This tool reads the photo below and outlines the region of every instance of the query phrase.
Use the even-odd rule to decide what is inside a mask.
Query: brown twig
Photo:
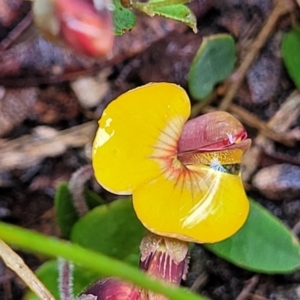
[[[194,118],[199,115],[199,114],[204,108],[215,100],[217,95],[216,91],[214,91],[208,98],[203,101],[197,103],[193,105],[191,110],[190,119]]]
[[[11,141],[0,141],[0,172],[15,169],[20,169],[28,167],[37,163],[42,159],[46,157],[54,157],[63,154],[67,148],[76,147],[81,147],[92,141],[94,135],[96,130],[97,124],[95,121],[91,121],[59,132],[50,138],[37,138],[33,135],[27,135]]]
[[[300,232],[300,221],[299,221],[293,226],[292,231],[295,235],[298,235]]]
[[[247,281],[245,286],[241,292],[236,299],[237,300],[244,300],[248,299],[249,295],[251,291],[257,284],[259,280],[259,276],[257,275],[255,275]]]
[[[240,120],[240,121],[249,126],[256,129],[263,135],[266,137],[270,138],[271,140],[279,142],[287,146],[294,146],[296,142],[294,139],[291,139],[285,135],[287,134],[283,132],[277,132],[268,126],[265,122],[261,120],[253,114],[242,108],[236,105],[232,104],[231,104],[229,108],[229,112],[236,114]]]
[[[291,11],[293,6],[291,1],[283,0],[277,0],[276,4],[267,21],[258,35],[251,45],[249,51],[240,65],[234,73],[230,78],[229,86],[226,94],[219,106],[219,110],[227,110],[242,83],[245,76],[249,68],[257,56],[259,52],[266,42],[268,38],[273,31],[280,17],[287,13]]]
[[[0,240],[0,256],[8,268],[14,271],[25,283],[41,300],[56,300],[35,275],[28,267],[24,262],[7,244]]]
[[[290,139],[290,132],[292,132],[287,130],[293,125],[299,114],[300,110],[300,94],[297,92],[293,92],[285,101],[281,106],[275,115],[270,119],[266,125],[267,127],[281,137],[285,137],[288,141],[295,142],[296,138]],[[253,145],[246,153],[243,160],[244,164],[244,170],[242,173],[242,177],[244,182],[248,181],[257,168],[260,160],[259,158],[262,152],[264,152],[270,155],[274,154],[274,143],[270,136],[268,136],[266,130],[263,135],[261,130],[260,132],[254,140]],[[280,160],[280,154],[277,153],[276,155]]]
[[[5,39],[1,41],[0,46],[0,51],[3,51],[7,49],[14,43],[15,43],[18,38],[23,34],[25,30],[27,30],[32,23],[33,18],[31,12],[29,12]]]
[[[200,274],[195,281],[191,287],[190,290],[196,292],[207,282],[208,277],[207,273],[203,272],[205,273]]]

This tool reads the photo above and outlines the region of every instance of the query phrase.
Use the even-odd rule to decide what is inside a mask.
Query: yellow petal
[[[100,184],[110,191],[120,194],[129,194],[144,182],[154,179],[162,173],[161,164],[161,160],[168,159],[177,154],[177,145],[183,126],[187,119],[190,113],[190,102],[188,97],[184,90],[177,85],[166,83],[152,83],[130,91],[124,94],[109,104],[99,122],[99,126],[93,146],[93,165],[96,177]],[[147,206],[146,200],[143,205]]]
[[[249,209],[249,205],[248,200],[245,194],[241,180],[239,176],[223,173],[206,166],[196,165],[198,166],[190,166],[183,172],[176,174],[166,173],[136,190],[133,195],[133,202],[136,213],[146,228],[155,233],[160,235],[177,238],[183,240],[201,243],[211,243],[223,240],[232,235],[243,225],[247,217]]]

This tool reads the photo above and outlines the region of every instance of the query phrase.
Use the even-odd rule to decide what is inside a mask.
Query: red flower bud
[[[140,268],[151,276],[162,280],[166,282],[177,286],[180,285],[181,280],[185,278],[187,272],[188,258],[188,243],[180,241],[175,239],[162,237],[151,233],[148,233],[143,239],[140,246],[141,253]],[[147,290],[144,290],[127,282],[114,278],[106,278],[98,281],[89,287],[81,294],[77,300],[155,300],[168,300],[165,296],[157,294]]]
[[[111,11],[112,7],[110,0],[34,0],[33,12],[35,23],[43,35],[52,42],[66,45],[77,53],[93,57],[104,57],[110,54],[112,50],[114,39],[114,35],[112,17]]]
[[[108,300],[106,299],[115,300],[139,300],[139,293],[138,289],[131,284],[121,280],[114,278],[105,278],[95,283],[89,287],[84,292],[79,298],[78,300],[95,300],[93,299],[102,300]]]
[[[82,54],[94,57],[101,57],[105,56],[111,52],[114,38],[110,2],[107,0],[98,1],[84,0],[54,0],[54,10],[60,26],[60,35],[66,43],[69,46],[77,52]]]
[[[188,258],[188,243],[175,239],[163,237],[149,233],[143,238],[140,247],[141,255],[140,268],[146,271],[146,273],[153,277],[157,278],[169,283],[177,286],[180,285],[181,280],[185,278],[187,272]],[[152,300],[167,300],[167,298],[161,295],[157,295],[150,291],[143,291],[146,295],[145,299]]]

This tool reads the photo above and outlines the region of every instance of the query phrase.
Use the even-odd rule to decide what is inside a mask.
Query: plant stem
[[[85,215],[89,210],[84,194],[84,188],[86,183],[93,175],[93,169],[91,165],[85,165],[80,168],[75,172],[72,175],[69,181],[69,191],[71,191],[73,204],[76,210],[78,215],[81,217]]]
[[[74,266],[71,262],[61,258],[59,258],[58,261],[58,265],[59,277],[58,282],[60,299],[63,300],[74,300],[73,287],[73,272]]]
[[[0,238],[8,243],[20,248],[52,257],[60,257],[72,261],[76,264],[84,266],[91,271],[95,271],[102,275],[118,277],[124,280],[130,281],[142,287],[164,295],[172,300],[205,300],[206,298],[198,296],[185,289],[175,287],[154,279],[150,278],[144,273],[135,268],[116,260],[99,253],[86,249],[78,245],[52,237],[44,236],[38,233],[0,222]]]

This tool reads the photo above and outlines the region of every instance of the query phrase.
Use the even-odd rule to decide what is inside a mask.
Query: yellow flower
[[[226,112],[216,112],[204,115],[187,122],[190,112],[190,101],[184,90],[176,85],[168,83],[152,83],[127,92],[109,104],[99,122],[99,128],[93,144],[93,165],[97,179],[104,188],[116,194],[133,194],[133,203],[137,216],[147,229],[159,235],[201,243],[217,242],[234,234],[244,223],[248,215],[249,205],[239,173],[239,167],[243,153],[251,144],[241,123]]]

